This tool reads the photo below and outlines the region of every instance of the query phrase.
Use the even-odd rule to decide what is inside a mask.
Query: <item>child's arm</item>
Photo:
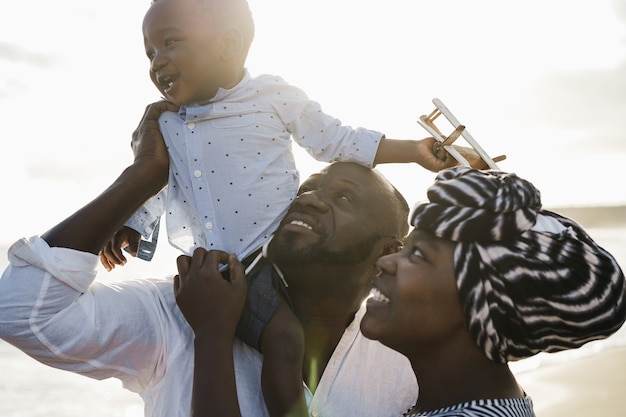
[[[431,171],[436,172],[459,164],[449,153],[444,150],[434,138],[430,137],[420,140],[402,140],[382,138],[374,160],[374,165],[386,163],[409,163],[414,162]],[[453,145],[470,163],[474,168],[483,169],[489,168],[476,151],[470,148]]]

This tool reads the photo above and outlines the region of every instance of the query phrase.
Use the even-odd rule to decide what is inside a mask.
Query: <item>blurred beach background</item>
[[[626,0],[471,0],[388,0],[380,3],[357,0],[249,0],[256,21],[256,35],[247,63],[252,74],[277,73],[321,103],[324,110],[351,126],[363,126],[385,132],[389,138],[421,138],[428,135],[415,121],[433,110],[432,98],[440,98],[491,156],[507,154],[500,167],[532,181],[541,191],[545,207],[558,209],[583,223],[593,237],[616,256],[622,267],[626,264],[626,188],[623,184],[626,161]],[[19,238],[39,234],[97,195],[133,160],[128,141],[147,104],[160,98],[148,77],[148,62],[143,50],[141,22],[150,0],[34,0],[0,3],[0,119],[4,135],[0,143],[0,182],[3,192],[0,220],[0,251],[5,254],[9,244]],[[535,403],[539,417],[594,417],[626,415],[626,339],[623,329],[610,338],[564,354],[541,355],[513,366]],[[0,417],[142,416],[142,405],[137,396],[123,390],[117,381],[94,381],[43,366],[0,341]],[[422,199],[435,175],[415,165],[379,166],[411,203]],[[97,279],[109,281],[140,277],[160,277],[174,272],[175,252],[162,243],[153,263],[133,262],[111,274],[101,273]],[[324,166],[293,146],[303,179]]]

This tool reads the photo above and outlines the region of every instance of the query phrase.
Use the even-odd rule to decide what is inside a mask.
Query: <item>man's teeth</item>
[[[370,295],[373,300],[376,301],[383,303],[390,303],[390,299],[382,293],[376,288],[372,288],[371,292],[370,290]]]
[[[294,220],[289,223],[295,225],[296,225],[307,228],[308,230],[312,230],[312,227],[306,223],[299,220]]]

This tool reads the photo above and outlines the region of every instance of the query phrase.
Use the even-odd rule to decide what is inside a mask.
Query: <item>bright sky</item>
[[[626,4],[623,0],[530,0],[518,1],[482,0],[391,0],[381,1],[345,0],[250,0],[258,31],[247,63],[252,74],[274,73],[305,90],[326,111],[350,125],[377,129],[394,138],[421,138],[428,135],[415,120],[434,109],[431,99],[441,98],[489,154],[509,156],[500,166],[530,180],[541,189],[545,206],[626,203],[623,168],[626,162]],[[0,219],[0,244],[43,231],[103,190],[132,159],[129,139],[147,104],[160,98],[149,80],[140,27],[149,0],[36,0],[4,2],[0,15],[0,110],[3,132],[0,170],[4,202]],[[423,198],[435,175],[416,166],[396,165],[380,169],[403,191],[410,203]],[[303,178],[323,166],[297,148]]]

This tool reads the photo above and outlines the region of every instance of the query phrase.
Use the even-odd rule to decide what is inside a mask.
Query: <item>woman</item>
[[[531,401],[517,384],[506,362],[528,357],[540,352],[553,352],[578,347],[591,340],[607,337],[623,324],[626,314],[624,276],[614,258],[592,241],[582,228],[572,221],[541,209],[540,193],[529,183],[513,174],[457,167],[440,173],[428,192],[429,202],[416,206],[411,217],[412,231],[400,252],[380,258],[378,263],[381,273],[375,280],[373,294],[367,303],[367,312],[360,327],[365,336],[378,340],[408,357],[419,382],[419,400],[406,416],[534,416]]]
[[[553,352],[578,347],[589,341],[606,337],[618,330],[626,318],[625,285],[623,273],[613,257],[598,245],[573,221],[541,209],[540,193],[530,183],[512,174],[458,167],[440,173],[428,191],[429,202],[417,205],[410,218],[414,228],[400,252],[380,258],[377,264],[381,272],[374,282],[373,296],[367,301],[367,312],[360,325],[364,336],[375,339],[408,357],[419,382],[419,400],[404,416],[457,416],[534,417],[532,402],[518,385],[506,363],[542,352]],[[212,321],[211,333],[221,337],[196,352],[196,372],[194,395],[198,399],[209,391],[229,415],[237,415],[237,399],[234,391],[232,358],[223,355],[230,349],[218,349],[219,355],[212,354],[213,347],[233,343],[235,319]],[[245,296],[243,273],[238,274],[227,284],[237,290],[221,292],[224,283],[216,282],[214,297],[237,294],[242,301]],[[180,308],[188,318],[204,315],[188,310],[193,306],[188,302]],[[222,263],[230,262],[231,270],[239,270],[236,260],[223,255]],[[215,318],[234,315],[215,312]],[[205,315],[207,298],[201,298]],[[195,417],[203,414],[194,409]]]

